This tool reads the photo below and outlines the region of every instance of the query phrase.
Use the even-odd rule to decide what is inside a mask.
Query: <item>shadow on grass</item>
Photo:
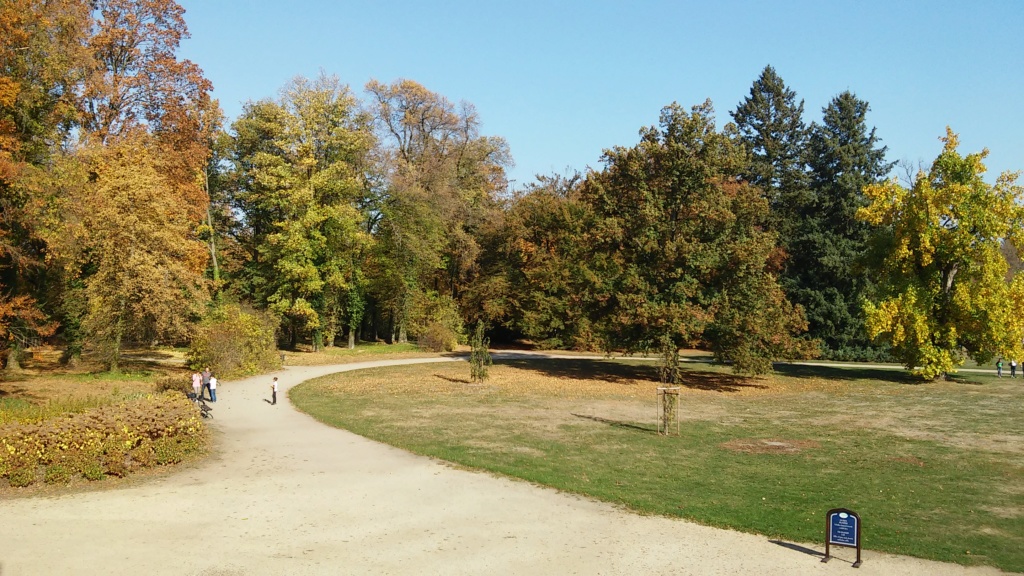
[[[540,357],[525,357],[521,358],[494,359],[495,364],[507,365],[518,369],[531,371],[558,378],[589,379],[621,384],[629,384],[639,381],[658,382],[658,373],[656,365],[638,365],[595,359],[551,359]]]
[[[462,378],[456,378],[447,376],[440,374],[435,373],[433,376],[440,379],[453,383],[466,384],[471,384],[474,383],[470,380]]]
[[[643,364],[633,364],[614,361],[591,359],[547,359],[535,358],[507,358],[495,360],[496,364],[506,365],[519,369],[533,371],[550,377],[598,380],[628,386],[643,383],[659,383],[658,367],[655,363]],[[734,374],[704,370],[691,370],[684,366],[678,385],[690,389],[728,393],[752,388],[761,389],[768,387],[748,377]]]
[[[597,416],[579,414],[575,413],[569,413],[573,416],[578,418],[585,419],[605,424],[613,427],[629,429],[655,435],[658,431],[652,426],[637,425],[637,424],[613,420]]]
[[[838,367],[804,364],[787,364],[779,363],[774,366],[775,372],[781,375],[802,378],[816,377],[837,380],[874,380],[904,384],[920,384],[925,382],[913,376],[903,369],[897,369],[861,368],[854,365],[847,367]]]
[[[767,385],[761,384],[752,378],[731,374],[707,371],[682,371],[680,375],[679,385],[692,389],[725,393],[738,392],[744,389],[768,389]]]
[[[29,389],[18,386],[11,386],[8,381],[0,384],[7,384],[4,386],[0,386],[0,400],[12,400],[16,401],[20,400],[24,401],[33,402],[43,399],[37,395],[32,393]]]

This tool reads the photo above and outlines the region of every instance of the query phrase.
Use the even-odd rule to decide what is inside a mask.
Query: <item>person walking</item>
[[[215,403],[217,402],[216,392],[217,384],[218,383],[216,377],[211,374],[208,385],[210,394],[211,401]]]
[[[191,375],[192,382],[192,386],[196,400],[200,397],[202,384],[201,381],[201,374],[197,371]]]
[[[1017,363],[1015,359],[1011,359],[1010,364],[1010,375],[1011,379],[1016,377],[1016,373]]]
[[[1002,377],[1002,373],[1003,361],[1001,357],[996,360],[997,377],[1000,378]]]
[[[203,398],[204,393],[209,389],[210,380],[212,376],[212,373],[209,367],[206,367],[204,371],[201,374],[201,385],[200,398]]]
[[[278,377],[274,377],[271,385],[272,395],[272,399],[271,404],[276,405],[277,394],[278,388]]]

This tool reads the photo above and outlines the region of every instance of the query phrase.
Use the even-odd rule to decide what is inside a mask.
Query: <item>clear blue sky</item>
[[[929,164],[940,150],[946,124],[961,135],[962,153],[990,148],[988,181],[1001,171],[1024,169],[1024,2],[1013,0],[946,1],[760,0],[686,1],[479,1],[180,0],[192,37],[184,42],[180,54],[202,66],[230,120],[235,119],[245,101],[273,97],[296,74],[314,78],[321,70],[338,76],[362,97],[366,81],[409,78],[452,100],[473,102],[481,117],[483,134],[505,137],[517,165],[509,173],[519,187],[536,175],[599,167],[603,148],[635,144],[640,127],[657,123],[660,108],[674,101],[688,107],[712,98],[721,127],[766,64],[770,64],[805,103],[805,122],[820,120],[822,107],[837,93],[849,89],[872,105],[868,120],[889,148],[889,159]]]

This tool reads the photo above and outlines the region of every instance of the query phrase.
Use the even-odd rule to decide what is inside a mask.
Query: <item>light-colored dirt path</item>
[[[326,426],[293,409],[282,392],[277,406],[269,406],[269,375],[221,385],[215,410],[219,453],[201,466],[131,488],[48,498],[17,499],[0,502],[0,576],[75,575],[186,575],[489,574],[722,575],[745,574],[783,575],[806,574],[907,575],[999,574],[995,569],[974,569],[865,551],[863,566],[855,571],[838,558],[824,565],[810,552],[821,551],[822,545],[775,543],[764,537],[714,529],[672,519],[639,516],[610,506],[524,483],[456,469]],[[283,390],[314,376],[386,364],[417,363],[417,359],[326,367],[295,367],[280,373]],[[854,550],[839,548],[840,558],[852,559]]]

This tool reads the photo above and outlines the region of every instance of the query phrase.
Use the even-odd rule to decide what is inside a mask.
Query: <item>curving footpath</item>
[[[731,575],[737,574],[976,575],[1002,573],[990,568],[972,568],[864,551],[862,567],[851,572],[852,549],[838,548],[838,557],[827,564],[819,562],[822,544],[792,544],[667,518],[638,516],[615,507],[522,482],[461,470],[323,425],[294,409],[283,392],[276,407],[268,405],[270,375],[225,383],[219,390],[215,409],[216,453],[200,466],[134,487],[49,498],[23,498],[0,502],[0,576],[74,575],[243,575],[432,574]],[[456,360],[449,358],[368,362],[338,366],[294,367],[279,372],[282,392],[306,379],[331,373],[379,366]]]

